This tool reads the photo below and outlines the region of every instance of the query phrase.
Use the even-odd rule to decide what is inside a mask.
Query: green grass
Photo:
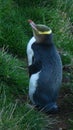
[[[57,1],[57,2],[59,5],[56,5],[56,8],[51,6],[56,4],[54,3],[56,2],[50,1],[46,7],[43,3],[44,7],[41,6],[41,1],[38,5],[37,3],[38,7],[37,6],[33,6],[33,10],[32,11],[32,6],[27,7],[25,3],[29,3],[29,1],[25,2],[26,1],[19,1],[18,0],[17,4],[15,3],[11,0],[5,0],[1,1],[1,25],[0,42],[0,47],[4,46],[9,48],[7,49],[14,54],[19,56],[21,57],[25,57],[26,55],[26,47],[29,37],[33,36],[32,35],[32,32],[30,26],[29,28],[28,19],[32,19],[37,23],[43,23],[51,27],[53,31],[54,35],[55,42],[57,46],[58,47],[64,49],[64,50],[70,52],[72,55],[73,53],[73,43],[72,45],[73,38],[71,33],[72,29],[72,14],[70,17],[69,13],[71,14],[73,7],[72,9],[73,4],[71,4],[71,2],[68,1],[65,2],[58,0]],[[20,2],[22,5],[22,2],[24,2],[24,3],[25,7],[18,6],[18,3]],[[70,9],[70,11],[66,9],[69,7],[65,7],[63,6],[71,6]],[[67,2],[67,4],[67,5],[64,4]],[[33,2],[35,3],[33,0],[32,4]],[[61,3],[61,5],[59,4]],[[48,6],[49,4],[49,8]],[[60,5],[60,7],[58,6]],[[69,2],[69,5],[68,3]]]
[[[46,116],[40,112],[38,112],[32,108],[32,109],[28,107],[27,103],[29,102],[28,97],[28,93],[27,95],[28,89],[28,81],[27,66],[25,62],[14,57],[6,52],[5,51],[3,48],[0,52],[0,129],[3,130],[11,130],[15,129],[20,130],[39,130],[44,128],[42,127],[46,127],[48,128],[50,127],[50,123],[53,124],[56,122],[55,119],[51,119],[51,118]]]
[[[3,130],[15,130],[13,129],[20,130],[43,130],[44,126],[46,128],[44,129],[49,128],[50,128],[52,124],[56,124],[57,120],[56,122],[56,119],[52,119],[51,117],[45,115],[40,112],[38,112],[32,108],[28,107],[27,103],[27,99],[25,103],[25,99],[24,98],[22,102],[22,97],[20,100],[18,96],[15,97],[13,93],[9,93],[11,92],[9,91],[7,85],[1,84],[0,87],[0,129]],[[13,87],[12,89],[14,89]]]
[[[25,92],[27,88],[26,88],[28,85],[28,76],[26,72],[26,69],[27,65],[23,62],[25,61],[21,61],[11,55],[8,54],[2,50],[1,52],[0,50],[0,81],[2,81],[9,86],[10,86],[15,89],[12,90],[11,88],[11,90],[15,92],[14,90],[19,90],[18,89],[22,91],[23,91],[23,88]]]
[[[32,19],[33,20],[37,23],[45,24],[51,27],[52,31],[53,29],[54,41],[56,46],[60,52],[62,59],[63,65],[72,65],[73,67],[73,0],[48,0],[50,1],[44,0],[46,1],[38,0],[30,0],[32,1],[26,0],[1,0],[0,5],[1,3],[0,14],[0,129],[3,130],[15,130],[13,129],[20,130],[46,130],[50,128],[48,127],[51,127],[53,123],[53,118],[51,119],[43,114],[32,109],[29,109],[26,104],[29,102],[28,97],[28,89],[29,79],[27,67],[26,52],[26,47],[29,40],[32,35],[32,31],[30,25],[29,27],[28,19]],[[63,87],[69,87],[72,93],[72,96],[70,94],[70,98],[67,100],[73,102],[72,98],[73,98],[73,72],[68,75],[67,74],[69,73],[64,73],[64,77],[67,77],[71,79],[69,83],[63,84]],[[72,117],[70,121],[71,125],[73,125],[73,114]]]

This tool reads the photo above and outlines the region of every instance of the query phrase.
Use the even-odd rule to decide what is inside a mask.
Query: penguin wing
[[[38,60],[38,61],[33,62],[32,65],[28,66],[29,72],[29,76],[31,76],[31,75],[36,73],[41,70],[41,65],[42,67],[41,61]]]

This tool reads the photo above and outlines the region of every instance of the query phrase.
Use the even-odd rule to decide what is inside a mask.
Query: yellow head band
[[[52,30],[48,30],[50,31],[43,31],[45,32],[38,31],[39,34],[51,34],[52,32]]]

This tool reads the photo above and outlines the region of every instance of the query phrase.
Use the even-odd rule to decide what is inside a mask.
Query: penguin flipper
[[[29,77],[33,74],[37,73],[38,72],[41,70],[41,66],[42,66],[40,61],[35,61],[32,65],[28,66],[29,72]]]

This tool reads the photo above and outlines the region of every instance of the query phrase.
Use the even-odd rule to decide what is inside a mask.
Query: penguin
[[[62,79],[62,62],[59,54],[57,50],[53,41],[53,38],[52,31],[48,26],[40,24],[36,24],[31,20],[29,20],[29,23],[33,31],[33,36],[29,41],[27,47],[27,57],[28,61],[29,77],[29,97],[33,105],[37,107],[41,110],[47,113],[54,113],[58,111],[57,99],[58,99],[60,87],[61,87]]]

